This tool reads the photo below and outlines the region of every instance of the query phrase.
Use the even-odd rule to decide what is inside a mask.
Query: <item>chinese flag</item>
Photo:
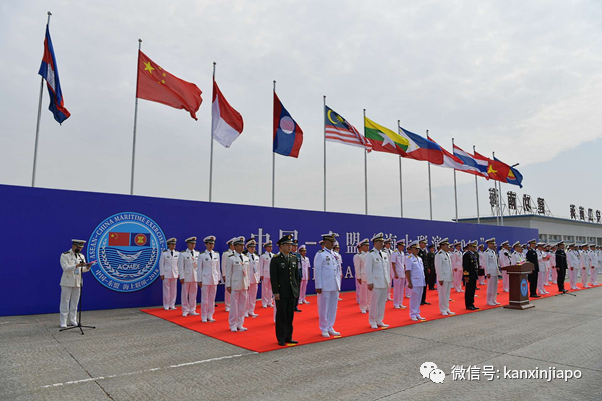
[[[139,51],[139,56],[137,86],[137,98],[143,99],[160,103],[179,109],[186,109],[190,114],[197,121],[196,114],[202,102],[201,96],[202,92],[195,84],[181,80],[163,69],[149,58],[141,51]]]
[[[110,232],[109,237],[108,246],[130,246],[130,233]]]

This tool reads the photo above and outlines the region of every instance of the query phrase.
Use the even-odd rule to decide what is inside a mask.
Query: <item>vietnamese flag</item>
[[[202,92],[195,84],[185,81],[171,74],[163,69],[149,58],[141,51],[139,51],[138,65],[137,88],[136,97],[139,98],[164,104],[179,109],[185,109],[190,113],[191,117],[197,120],[196,114],[202,102],[201,96]]]
[[[111,232],[110,231],[109,236],[108,246],[130,246],[130,233],[115,232]]]
[[[499,181],[506,183],[507,182],[507,178],[510,172],[510,166],[496,159],[492,160],[490,158],[488,167],[487,172],[490,178]]]

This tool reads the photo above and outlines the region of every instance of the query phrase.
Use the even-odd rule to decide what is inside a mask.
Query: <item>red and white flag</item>
[[[213,86],[212,121],[212,138],[228,149],[243,131],[243,121],[242,116],[227,102],[214,79]]]

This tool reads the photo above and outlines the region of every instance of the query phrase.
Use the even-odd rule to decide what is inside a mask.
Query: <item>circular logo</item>
[[[166,240],[163,232],[156,222],[144,215],[133,212],[122,212],[109,217],[100,223],[93,232],[88,242],[87,255],[89,261],[96,261],[96,264],[92,265],[91,271],[95,278],[106,287],[112,290],[122,292],[133,292],[144,288],[151,284],[159,275],[158,265],[161,250],[166,248]]]
[[[527,280],[523,278],[520,285],[521,295],[524,297],[526,297],[528,293],[528,287]]]
[[[295,123],[293,119],[292,121],[292,118],[288,116],[284,116],[280,121],[280,127],[282,131],[286,134],[290,134],[294,132],[295,128]]]

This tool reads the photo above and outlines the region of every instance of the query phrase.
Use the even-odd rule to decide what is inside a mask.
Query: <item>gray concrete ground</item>
[[[525,398],[532,400],[602,400],[602,287],[576,293],[578,297],[560,296],[535,301],[536,308],[524,311],[497,309],[330,341],[257,354],[196,333],[133,309],[84,312],[84,323],[95,324],[98,328],[81,335],[75,330],[59,333],[57,314],[0,318],[0,399],[5,400],[273,400],[277,399],[296,400],[514,400]],[[582,378],[569,380],[511,379],[503,377],[504,366],[508,369],[579,370]],[[455,380],[451,374],[453,365],[465,367],[493,365],[499,371],[491,381],[477,371],[478,380]],[[422,378],[418,369],[425,361],[434,362],[446,373],[444,383],[438,384]],[[399,313],[407,319],[407,310]]]

